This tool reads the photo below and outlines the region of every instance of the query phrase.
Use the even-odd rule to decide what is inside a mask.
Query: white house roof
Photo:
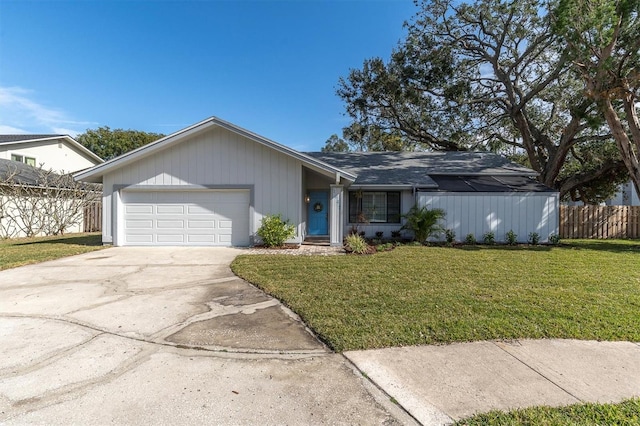
[[[213,127],[223,128],[297,159],[308,165],[346,179],[353,182],[356,178],[352,173],[290,148],[252,132],[214,116],[148,144],[74,175],[75,180],[100,183],[105,174],[150,155],[157,151],[172,145],[177,144],[194,134]]]
[[[63,141],[81,153],[95,162],[103,164],[104,160],[72,138],[68,135],[58,134],[5,134],[0,136],[0,146],[15,145],[27,144],[37,142],[41,142],[61,140]]]

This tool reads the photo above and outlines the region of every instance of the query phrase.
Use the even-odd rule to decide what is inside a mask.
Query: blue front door
[[[308,235],[328,235],[328,191],[309,191],[308,218]]]

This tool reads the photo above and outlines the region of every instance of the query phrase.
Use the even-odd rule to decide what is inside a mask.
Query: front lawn
[[[232,264],[233,272],[281,300],[295,311],[333,350],[340,351],[396,346],[514,338],[563,338],[640,341],[640,241],[603,241],[570,241],[559,247],[464,246],[457,248],[404,246],[391,251],[368,256],[326,256],[240,255]]]
[[[562,407],[535,407],[515,410],[508,412],[493,411],[485,414],[481,414],[456,422],[456,426],[496,426],[519,425],[627,425],[640,425],[640,399],[636,398],[623,401],[618,404],[604,404],[590,403],[578,404]]]
[[[97,250],[104,248],[102,244],[100,233],[84,233],[82,234],[70,234],[63,236],[59,236],[28,238],[24,238],[0,240],[0,270],[41,262]]]

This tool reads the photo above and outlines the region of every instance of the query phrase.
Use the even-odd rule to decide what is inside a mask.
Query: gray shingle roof
[[[3,143],[18,142],[30,140],[42,139],[58,137],[63,137],[67,135],[59,134],[0,134],[0,144]]]
[[[321,152],[309,152],[308,155],[357,175],[354,185],[403,185],[427,188],[435,188],[439,185],[430,176],[439,175],[464,176],[533,176],[538,175],[535,171],[512,162],[497,154],[481,152],[350,152],[346,153],[334,152],[327,153]]]

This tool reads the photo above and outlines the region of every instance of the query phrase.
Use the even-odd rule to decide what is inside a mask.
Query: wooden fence
[[[568,239],[575,238],[593,238],[597,239],[618,238],[640,238],[640,206],[560,206],[560,237]]]
[[[83,219],[83,228],[84,232],[98,232],[102,230],[102,202],[96,202],[84,208]]]

